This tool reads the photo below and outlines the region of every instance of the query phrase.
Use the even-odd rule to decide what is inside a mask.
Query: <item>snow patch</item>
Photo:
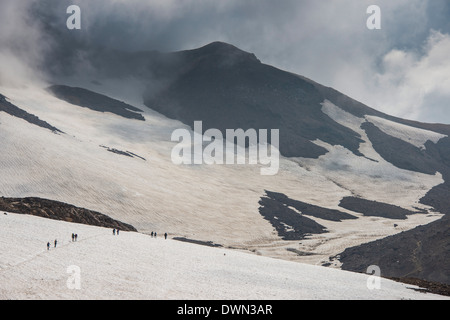
[[[430,141],[436,144],[440,139],[447,137],[446,135],[441,134],[431,131],[423,129],[413,127],[398,123],[378,117],[369,115],[365,117],[365,118],[379,128],[380,130],[389,135],[402,140],[411,144],[421,149],[425,149],[425,142]]]

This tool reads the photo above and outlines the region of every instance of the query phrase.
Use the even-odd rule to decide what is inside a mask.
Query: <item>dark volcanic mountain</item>
[[[230,128],[280,129],[280,153],[287,157],[317,158],[328,151],[312,142],[319,139],[332,145],[341,145],[359,156],[363,156],[358,150],[361,142],[360,135],[350,129],[339,124],[322,112],[321,103],[325,100],[329,100],[347,112],[359,118],[363,118],[368,115],[375,116],[402,124],[450,136],[450,126],[441,124],[429,124],[397,118],[377,111],[331,88],[326,87],[300,76],[263,64],[253,55],[228,44],[216,42],[198,49],[178,52],[170,54],[164,59],[158,56],[158,61],[165,60],[165,66],[159,65],[157,75],[164,75],[167,85],[155,93],[150,87],[144,99],[147,106],[171,118],[179,120],[192,127],[195,120],[203,120],[203,128],[218,128],[225,134],[225,129]],[[424,150],[404,141],[386,134],[369,122],[365,122],[361,128],[365,130],[377,152],[387,161],[399,168],[429,174],[439,172],[444,175],[445,184],[438,187],[423,199],[423,203],[433,206],[446,200],[439,191],[449,187],[450,177],[450,138],[441,139],[437,144],[428,141]]]
[[[325,149],[311,142],[320,139],[333,145],[341,144],[359,156],[358,148],[361,141],[359,135],[334,121],[321,111],[320,106],[324,99],[322,94],[310,83],[297,76],[261,63],[253,54],[247,53],[227,44],[217,42],[196,50],[178,52],[178,61],[183,67],[177,68],[179,75],[165,88],[154,95],[147,95],[144,101],[147,106],[171,118],[179,120],[193,127],[194,120],[202,120],[204,128],[216,128],[224,132],[228,128],[280,129],[280,152],[286,157],[306,157],[315,158],[326,153]]]

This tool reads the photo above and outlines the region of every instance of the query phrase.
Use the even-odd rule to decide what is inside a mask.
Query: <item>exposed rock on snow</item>
[[[52,126],[46,122],[38,118],[38,117],[23,110],[9,102],[6,97],[0,94],[0,110],[10,115],[24,120],[30,123],[50,130],[54,132],[58,132],[62,133],[60,130]]]
[[[109,228],[116,228],[127,231],[138,231],[132,226],[113,219],[103,214],[64,203],[46,199],[34,198],[8,198],[0,197],[0,210],[5,211],[22,214],[26,214],[64,221],[104,227]]]

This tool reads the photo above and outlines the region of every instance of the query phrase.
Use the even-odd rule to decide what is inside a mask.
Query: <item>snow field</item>
[[[173,299],[228,300],[240,299],[283,300],[312,299],[445,299],[440,296],[425,294],[409,289],[411,286],[381,279],[380,289],[371,290],[367,288],[368,275],[354,273],[254,255],[228,249],[207,247],[173,240],[165,240],[160,236],[156,239],[140,233],[121,232],[119,236],[113,236],[110,229],[70,223],[31,216],[1,213],[0,218],[0,299],[138,299],[169,300]],[[66,272],[70,266],[80,267],[80,289],[70,289],[67,283],[74,274]],[[58,238],[60,245],[47,251],[46,242]],[[70,242],[73,231],[79,235],[78,242]]]
[[[337,205],[344,196],[357,196],[411,208],[411,204],[422,207],[417,203],[432,187],[441,183],[443,179],[439,174],[432,176],[399,169],[384,161],[373,149],[367,139],[361,146],[361,152],[378,162],[355,156],[343,147],[324,145],[331,152],[318,159],[280,159],[279,175],[273,176],[260,176],[260,166],[224,165],[175,166],[171,161],[170,154],[176,143],[169,141],[173,130],[187,127],[179,122],[168,119],[140,105],[135,106],[144,110],[145,122],[127,119],[111,114],[97,112],[71,105],[53,97],[41,89],[30,88],[22,89],[0,88],[0,92],[8,97],[13,104],[37,116],[66,133],[59,135],[0,112],[1,139],[0,176],[0,196],[13,197],[42,197],[101,212],[115,219],[131,224],[144,234],[156,230],[164,230],[175,236],[214,242],[267,256],[317,264],[321,264],[347,247],[371,241],[440,219],[438,214],[427,215],[422,214],[400,221],[367,217],[348,211],[359,218],[338,223],[312,218],[329,229],[327,234],[307,237],[304,241],[281,241],[271,225],[258,212],[260,198],[267,190],[284,193],[290,198],[321,206],[346,211]],[[328,105],[332,117],[356,130],[361,119],[351,117],[336,106]],[[106,151],[101,145],[135,153],[148,161],[126,157]],[[315,253],[308,256],[299,256],[286,248]],[[394,223],[400,224],[401,228],[393,228]]]

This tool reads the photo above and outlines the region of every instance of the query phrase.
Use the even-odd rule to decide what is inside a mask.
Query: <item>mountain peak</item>
[[[200,49],[206,49],[218,51],[222,51],[226,50],[231,51],[237,51],[244,52],[244,51],[231,44],[219,41],[214,41],[204,46],[199,48]]]
[[[252,53],[247,52],[242,50],[235,46],[224,42],[216,41],[208,44],[202,47],[195,49],[187,51],[196,55],[207,56],[216,56],[222,58],[226,57],[229,58],[237,58],[242,59],[248,61],[252,61],[260,63],[260,60]]]

